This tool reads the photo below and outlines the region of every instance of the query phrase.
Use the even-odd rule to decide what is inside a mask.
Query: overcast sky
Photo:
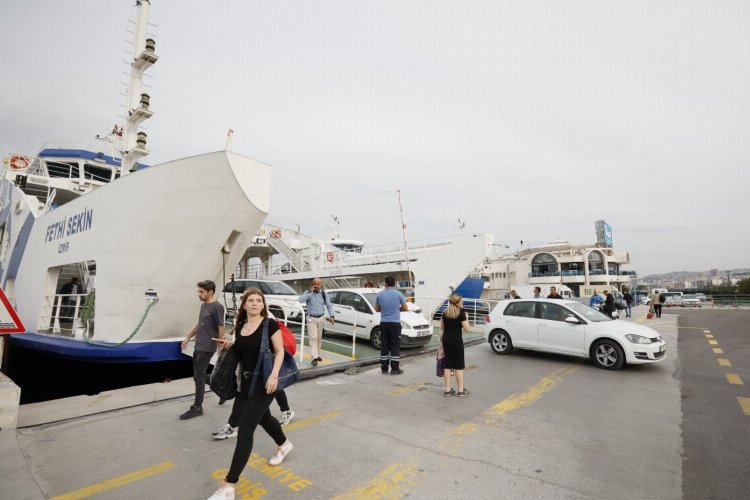
[[[466,223],[465,231],[495,233],[496,241],[514,248],[562,239],[577,243],[594,243],[594,222],[602,218],[612,225],[615,249],[631,252],[631,265],[640,275],[671,270],[749,267],[750,209],[747,201],[750,167],[750,1],[585,0],[451,1],[409,0],[262,0],[228,1],[153,0],[151,13],[160,61],[148,71],[153,118],[146,123],[151,164],[223,148],[228,128],[235,130],[231,150],[273,165],[272,204],[268,221],[325,237],[333,214],[340,219],[344,235],[373,245],[401,240],[396,189],[401,189],[409,240],[457,234],[459,218]],[[45,142],[92,144],[94,135],[109,132],[123,110],[127,19],[135,19],[134,0],[29,0],[0,3],[0,153],[36,154]]]

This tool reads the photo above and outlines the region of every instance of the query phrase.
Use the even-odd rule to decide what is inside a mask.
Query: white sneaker
[[[283,426],[287,425],[292,419],[295,415],[294,411],[290,409],[289,411],[282,411],[279,420],[280,425]]]
[[[230,485],[229,483],[225,483],[217,489],[212,496],[207,499],[210,500],[235,500],[235,490],[234,486]]]
[[[278,447],[277,451],[274,454],[269,460],[269,464],[274,466],[281,464],[287,455],[292,451],[293,447],[292,443],[288,439],[285,443]]]
[[[238,431],[238,427],[233,427],[226,423],[219,431],[212,434],[214,439],[220,440],[237,437]]]

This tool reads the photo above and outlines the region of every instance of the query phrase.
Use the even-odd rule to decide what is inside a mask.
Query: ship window
[[[89,164],[84,164],[84,173],[85,179],[88,179],[101,182],[109,182],[112,177],[112,170],[108,168],[98,166]]]
[[[54,162],[50,161],[45,161],[49,177],[62,178],[79,178],[79,168],[77,163]]]

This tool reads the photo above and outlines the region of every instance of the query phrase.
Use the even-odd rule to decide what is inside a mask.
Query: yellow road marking
[[[714,337],[714,335],[710,334],[705,334],[706,338],[708,338],[713,339]]]
[[[724,353],[723,349],[719,348],[712,348],[713,352],[716,354],[722,354]]]
[[[511,411],[529,406],[562,382],[564,377],[573,373],[580,368],[580,363],[554,372],[528,388],[524,393],[512,395],[491,408],[483,415],[456,427],[444,438],[437,443],[438,447],[448,448],[453,447],[460,447],[465,436],[469,436],[480,429],[481,422],[476,420],[490,416],[484,424],[492,424],[495,419]],[[416,485],[427,476],[425,471],[419,468],[418,457],[408,463],[399,463],[390,465],[384,469],[373,479],[362,485],[355,487],[336,496],[331,500],[390,499],[402,498],[408,494],[408,489]]]
[[[390,391],[388,394],[394,396],[398,396],[407,393],[416,391],[425,386],[425,383],[414,383],[410,384],[400,387],[398,387]]]
[[[335,410],[330,412],[306,418],[287,425],[284,427],[284,431],[288,432],[301,429],[317,423],[324,420],[331,418],[337,417],[342,415],[341,410]]]
[[[647,318],[647,316],[642,316],[640,317],[633,322],[637,323],[643,323]]]
[[[740,376],[736,374],[726,374],[727,381],[731,384],[738,385],[744,385],[744,383]]]
[[[732,366],[729,360],[724,358],[718,358],[717,360],[721,367],[722,366],[726,367],[730,367]]]
[[[714,340],[708,340],[708,343],[711,345],[718,345],[718,341]]]
[[[741,397],[737,397],[738,402],[743,410],[744,414],[750,416],[750,398]]]
[[[52,500],[72,500],[86,498],[101,492],[116,488],[124,485],[171,469],[177,466],[171,461],[166,461],[159,464],[113,478],[87,487],[82,488],[66,494],[54,497]]]
[[[556,371],[542,379],[536,384],[527,388],[523,393],[513,395],[495,405],[486,412],[485,415],[497,416],[501,416],[511,411],[530,406],[555,387],[561,383],[564,377],[573,373],[580,368],[579,364]]]
[[[704,333],[708,334],[712,332],[710,330],[704,329]]]
[[[353,488],[334,497],[332,500],[368,500],[397,498],[401,498],[405,496],[409,487],[416,484],[425,473],[423,470],[419,470],[418,464],[414,463],[395,463],[385,468],[373,479],[367,483]]]

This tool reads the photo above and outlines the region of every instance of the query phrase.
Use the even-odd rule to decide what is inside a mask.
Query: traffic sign
[[[25,332],[26,330],[19,317],[7,298],[3,290],[0,287],[0,302],[2,303],[0,306],[0,334],[21,333]]]

